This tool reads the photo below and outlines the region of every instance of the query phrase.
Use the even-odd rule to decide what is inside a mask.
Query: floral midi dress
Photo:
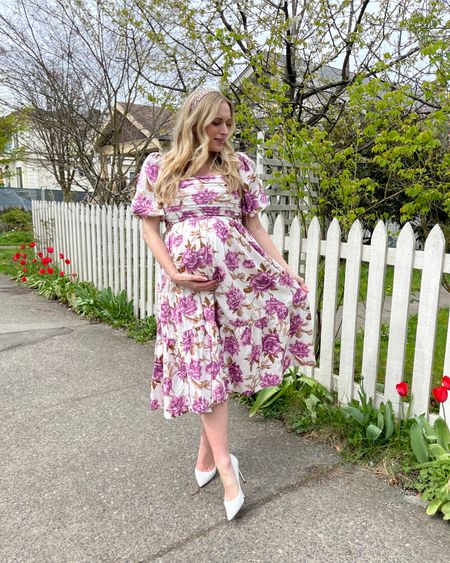
[[[243,186],[241,190],[229,193],[223,176],[197,176],[180,181],[176,202],[168,206],[157,204],[153,190],[163,156],[159,153],[152,153],[145,159],[130,210],[137,216],[162,216],[166,227],[163,239],[174,264],[179,271],[200,274],[220,281],[216,290],[196,291],[182,287],[171,281],[163,269],[155,287],[159,297],[156,310],[157,330],[149,406],[152,410],[162,408],[165,418],[170,419],[187,412],[202,413],[211,412],[212,407],[227,400],[230,393],[250,395],[265,387],[278,385],[287,369],[295,365],[315,365],[311,319],[306,293],[288,273],[263,250],[243,224],[242,217],[256,215],[268,205],[268,198],[256,176],[254,163],[245,153],[237,153]]]

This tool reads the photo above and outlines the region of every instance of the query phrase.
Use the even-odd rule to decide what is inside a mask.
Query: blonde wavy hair
[[[239,172],[239,162],[236,154],[232,146],[228,141],[235,129],[234,109],[232,103],[218,91],[211,91],[201,96],[199,100],[199,90],[192,92],[185,101],[178,114],[174,129],[171,149],[164,155],[159,175],[154,188],[156,199],[163,204],[172,204],[176,197],[179,183],[183,179],[192,177],[209,161],[212,174],[219,174],[223,176],[227,184],[229,193],[242,188],[242,182]],[[217,115],[220,106],[225,101],[230,107],[232,125],[229,135],[221,151],[216,153],[212,157],[208,149],[209,138],[206,132],[206,127],[211,124]],[[192,109],[193,100],[197,102]]]

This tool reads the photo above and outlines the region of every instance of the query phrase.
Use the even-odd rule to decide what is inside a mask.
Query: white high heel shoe
[[[195,476],[199,487],[202,487],[212,480],[215,475],[216,475],[217,469],[215,466],[214,469],[210,471],[202,471],[195,468]]]
[[[238,459],[232,454],[230,454],[232,464],[236,477],[237,482],[239,487],[239,491],[237,495],[234,499],[228,501],[224,499],[224,503],[228,521],[232,520],[236,515],[242,506],[244,501],[244,495],[241,488],[240,483],[239,477],[240,475],[245,483],[245,481],[242,475],[239,470]]]

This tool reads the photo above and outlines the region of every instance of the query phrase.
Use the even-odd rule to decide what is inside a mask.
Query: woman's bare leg
[[[204,428],[202,423],[202,431],[200,439],[200,444],[197,461],[196,468],[202,471],[212,471],[215,465],[213,453],[208,439]]]
[[[229,454],[228,447],[228,403],[224,402],[212,408],[212,413],[201,413],[201,417],[205,432],[212,450],[215,462],[224,486],[225,500],[231,500],[236,497],[239,491],[238,485]]]

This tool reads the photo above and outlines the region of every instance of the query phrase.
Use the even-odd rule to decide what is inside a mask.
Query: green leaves
[[[440,510],[444,514],[443,519],[450,520],[450,432],[445,420],[440,417],[436,419],[432,428],[424,416],[415,416],[416,422],[411,426],[410,433],[413,450],[420,465],[419,481],[427,483],[426,498],[431,500],[427,508],[427,515],[434,515]]]
[[[425,440],[423,436],[422,430],[418,424],[414,423],[410,428],[410,432],[411,446],[416,457],[420,464],[428,461],[429,457],[428,451]]]
[[[377,441],[382,442],[387,442],[392,436],[394,432],[394,421],[392,405],[389,400],[386,404],[381,403],[379,407],[375,406],[371,397],[368,400],[365,392],[362,388],[359,392],[360,402],[350,405],[344,405],[340,408],[348,416],[359,423],[365,431],[364,436],[367,441],[372,444]]]

